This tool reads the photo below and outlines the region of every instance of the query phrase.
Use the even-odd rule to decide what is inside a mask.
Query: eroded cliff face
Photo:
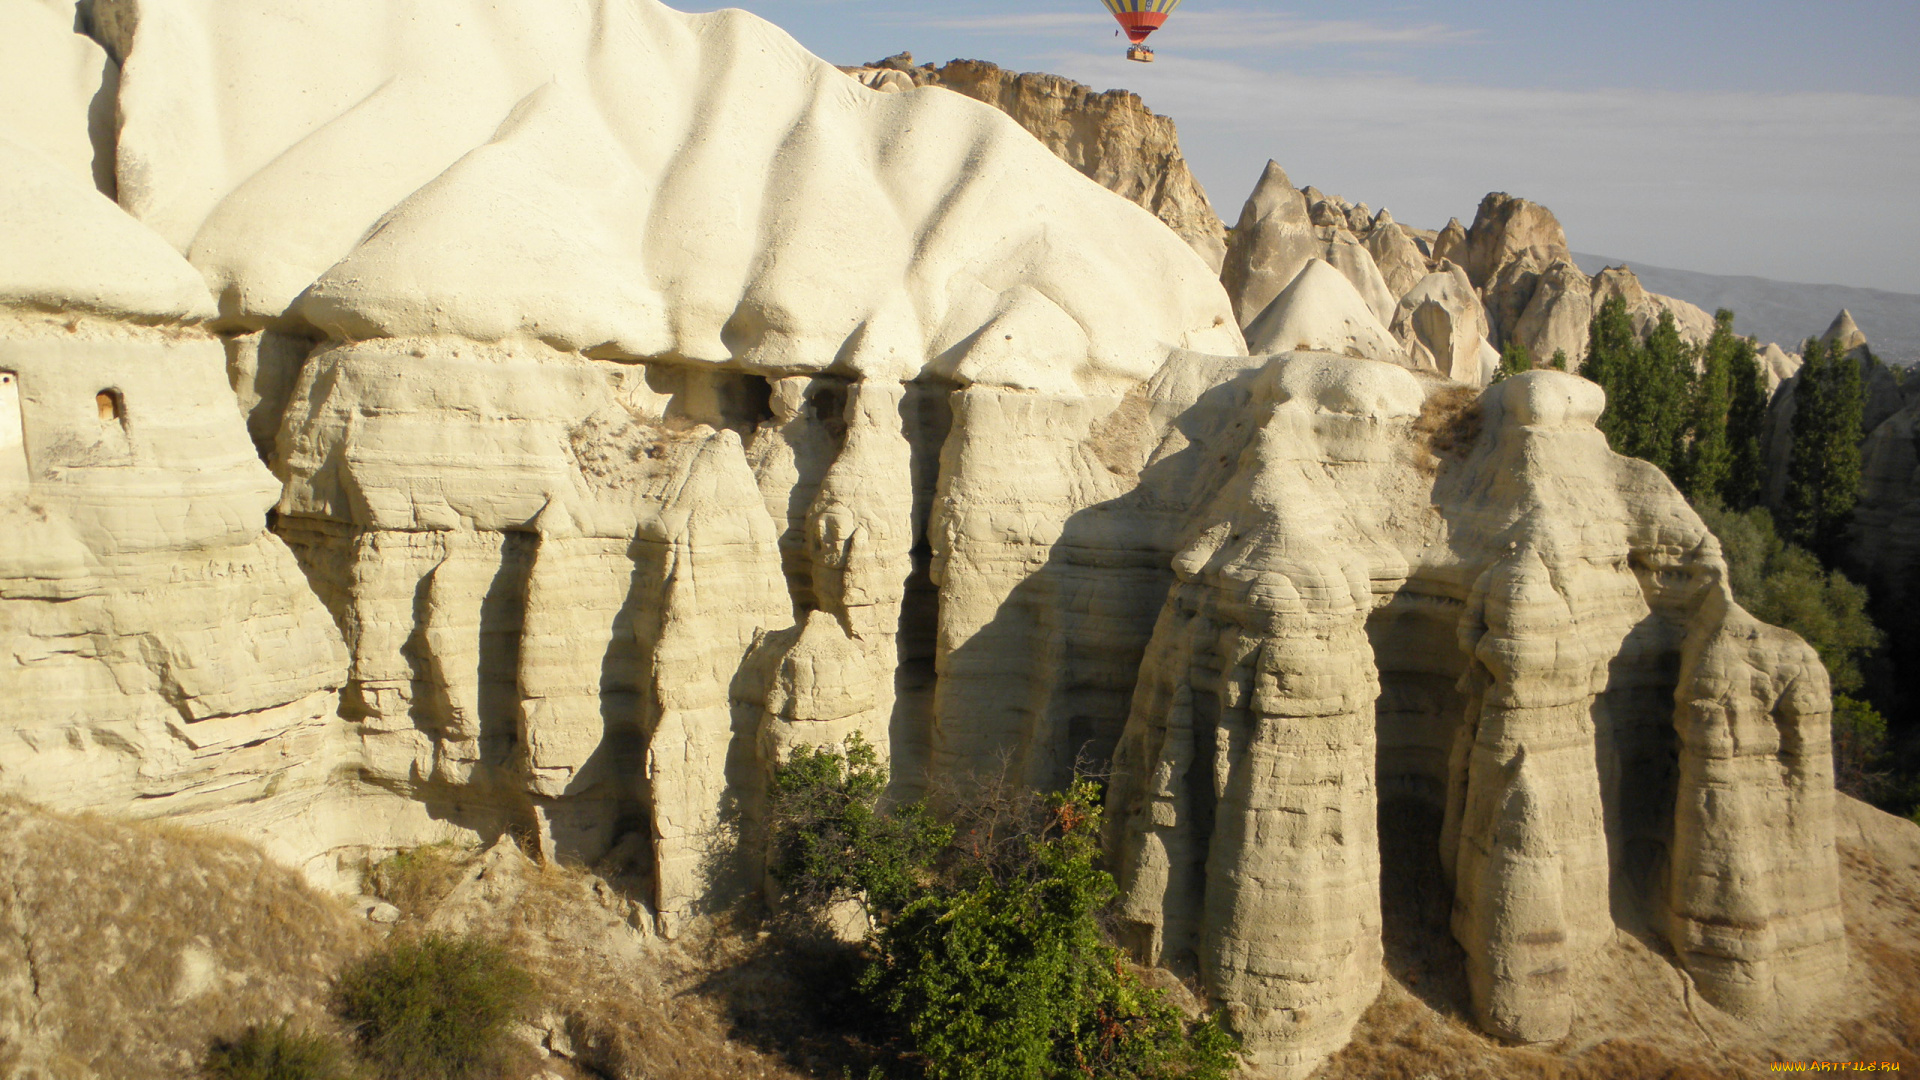
[[[347,11],[294,22],[220,0],[134,7],[118,149],[123,202],[187,253],[213,287],[249,432],[281,481],[274,523],[333,617],[350,655],[340,706],[367,784],[466,830],[534,836],[549,854],[591,859],[636,829],[654,844],[657,914],[664,930],[754,885],[759,794],[767,767],[790,745],[865,732],[917,781],[938,756],[972,769],[990,706],[940,702],[937,639],[973,640],[1048,541],[1043,524],[1003,518],[1005,502],[1029,496],[1053,513],[1048,472],[982,484],[955,444],[996,445],[998,402],[1069,401],[1087,424],[1179,347],[1243,351],[1212,270],[1149,214],[1071,170],[1000,112],[942,91],[884,95],[859,87],[761,21],[736,13],[686,17],[653,3],[610,3],[562,18],[521,8],[423,12],[398,39]],[[192,88],[209,54],[219,83],[270,82],[304,124]],[[944,565],[934,537],[979,513],[989,553]],[[301,54],[305,67],[269,76],[258,66],[271,54]],[[1143,304],[1131,282],[1143,267],[1163,285]],[[448,98],[449,77],[474,93]]]
[[[50,805],[170,816],[242,831],[294,862],[331,843],[329,779],[343,749],[334,716],[346,655],[289,553],[265,528],[279,487],[236,426],[221,340],[204,327],[213,305],[193,267],[96,190],[98,156],[86,133],[92,96],[113,87],[107,56],[45,7],[14,5],[0,55],[8,72],[60,70],[0,113],[0,391],[0,624],[0,791],[25,792]]]
[[[1658,926],[1709,999],[1746,1016],[1801,1005],[1830,991],[1846,962],[1824,828],[1802,824],[1831,817],[1825,672],[1807,646],[1733,606],[1715,540],[1654,468],[1610,453],[1592,423],[1603,403],[1593,385],[1544,371],[1508,380],[1442,428],[1436,460],[1431,422],[1449,393],[1386,365],[1305,354],[1262,360],[1213,392],[1236,395],[1230,423],[1186,424],[1142,480],[1163,472],[1191,507],[1115,765],[1112,823],[1134,947],[1161,962],[1196,967],[1228,1003],[1251,1046],[1282,1066],[1306,1069],[1339,1044],[1377,988],[1380,925],[1376,798],[1381,826],[1427,814],[1442,820],[1440,850],[1482,1027],[1511,1040],[1545,1043],[1566,1035],[1571,1021],[1568,974],[1609,938],[1619,920]]]
[[[252,824],[297,860],[464,833],[587,860],[637,836],[650,852],[652,913],[665,934],[753,893],[767,771],[795,746],[861,733],[883,748],[902,795],[1009,773],[1038,787],[1111,766],[1112,846],[1131,946],[1142,957],[1195,972],[1246,1040],[1253,1066],[1275,1076],[1302,1076],[1344,1040],[1380,980],[1379,821],[1423,813],[1439,822],[1481,1024],[1521,1041],[1567,1032],[1566,975],[1619,926],[1654,926],[1711,1000],[1760,1024],[1827,994],[1846,970],[1837,919],[1823,669],[1799,641],[1733,605],[1714,540],[1651,466],[1611,455],[1597,387],[1545,371],[1476,395],[1486,375],[1484,314],[1451,264],[1426,273],[1394,242],[1430,243],[1366,210],[1294,190],[1281,173],[1241,250],[1261,309],[1235,308],[1210,265],[1142,208],[1101,189],[1001,112],[931,87],[876,93],[805,53],[768,24],[737,12],[673,13],[651,0],[288,11],[260,0],[95,0],[96,27],[122,58],[115,187],[126,212],[93,191],[77,150],[64,167],[0,146],[24,193],[52,192],[0,227],[24,266],[0,354],[18,358],[22,461],[4,509],[32,541],[11,557],[0,615],[13,643],[1,716],[30,765],[5,774],[12,789],[66,805],[119,807],[161,783],[204,795],[205,818]]]

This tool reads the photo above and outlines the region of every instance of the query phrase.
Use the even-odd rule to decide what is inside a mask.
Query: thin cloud
[[[1369,21],[1304,19],[1282,13],[1230,10],[1181,12],[1176,30],[1184,48],[1237,49],[1309,48],[1335,46],[1393,47],[1435,47],[1477,40],[1479,32],[1433,23],[1413,25],[1388,25]]]
[[[1434,47],[1476,40],[1479,33],[1438,24],[1396,25],[1357,20],[1316,20],[1275,12],[1229,9],[1177,12],[1160,39],[1184,48],[1205,50],[1298,49],[1344,46],[1377,48],[1400,47]],[[1106,16],[1096,11],[1046,11],[1015,14],[956,17],[914,17],[898,20],[898,25],[986,33],[1024,33],[1051,36],[1079,35],[1111,26]]]
[[[1097,86],[1128,86],[1179,123],[1182,145],[1223,215],[1232,221],[1266,158],[1277,158],[1296,181],[1392,210],[1398,220],[1435,228],[1453,215],[1469,221],[1482,194],[1501,189],[1545,203],[1563,220],[1576,249],[1608,251],[1665,266],[1920,292],[1912,251],[1920,232],[1920,202],[1888,194],[1920,190],[1920,97],[1839,92],[1674,91],[1621,88],[1550,90],[1443,82],[1403,75],[1259,70],[1223,57],[1191,57],[1144,72],[1116,57],[1075,52],[1055,54],[1045,66]]]

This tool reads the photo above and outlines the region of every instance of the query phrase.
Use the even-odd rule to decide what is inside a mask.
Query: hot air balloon
[[[1117,20],[1131,42],[1126,53],[1126,59],[1150,64],[1155,58],[1153,50],[1144,44],[1147,37],[1162,26],[1170,14],[1179,7],[1182,0],[1103,0],[1104,4]]]

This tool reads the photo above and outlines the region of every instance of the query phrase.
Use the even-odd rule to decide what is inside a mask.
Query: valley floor
[[[140,1080],[192,1076],[210,1041],[277,1020],[339,1032],[328,1010],[332,974],[393,935],[480,933],[501,940],[539,981],[542,1007],[520,1030],[519,1080],[764,1077],[770,1080],[913,1075],[913,1063],[850,1024],[853,953],[827,945],[804,946],[727,916],[672,943],[653,937],[635,871],[616,854],[594,868],[536,866],[507,839],[484,851],[442,846],[418,849],[368,869],[368,894],[350,900],[319,893],[245,844],[165,825],[55,815],[18,803],[0,804],[0,1076],[13,1080]],[[1840,829],[1845,914],[1852,957],[1851,990],[1830,1015],[1802,1016],[1762,1031],[1728,1017],[1698,997],[1652,935],[1625,930],[1573,976],[1583,1010],[1572,1037],[1553,1047],[1504,1047],[1471,1027],[1460,952],[1446,931],[1447,899],[1415,815],[1381,834],[1406,850],[1385,850],[1386,984],[1349,1045],[1319,1073],[1326,1080],[1505,1080],[1697,1080],[1764,1075],[1776,1061],[1885,1061],[1920,1070],[1920,828],[1843,799]]]

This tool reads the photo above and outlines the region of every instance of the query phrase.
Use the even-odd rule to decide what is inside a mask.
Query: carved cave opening
[[[893,795],[906,801],[923,796],[927,783],[933,734],[940,596],[931,574],[933,546],[930,530],[933,503],[939,483],[942,452],[952,427],[951,395],[957,387],[935,378],[907,382],[901,405],[903,428],[909,447],[913,497],[911,571],[905,585],[896,640],[898,662],[894,674],[894,705],[889,727]]]
[[[1454,887],[1443,867],[1441,847],[1453,749],[1464,723],[1468,701],[1456,686],[1467,662],[1459,647],[1456,629],[1464,603],[1437,584],[1415,580],[1369,618],[1368,630],[1381,687],[1375,706],[1377,811],[1383,948],[1386,964],[1410,991],[1442,1011],[1461,1011],[1468,1003],[1463,954],[1451,931]]]

